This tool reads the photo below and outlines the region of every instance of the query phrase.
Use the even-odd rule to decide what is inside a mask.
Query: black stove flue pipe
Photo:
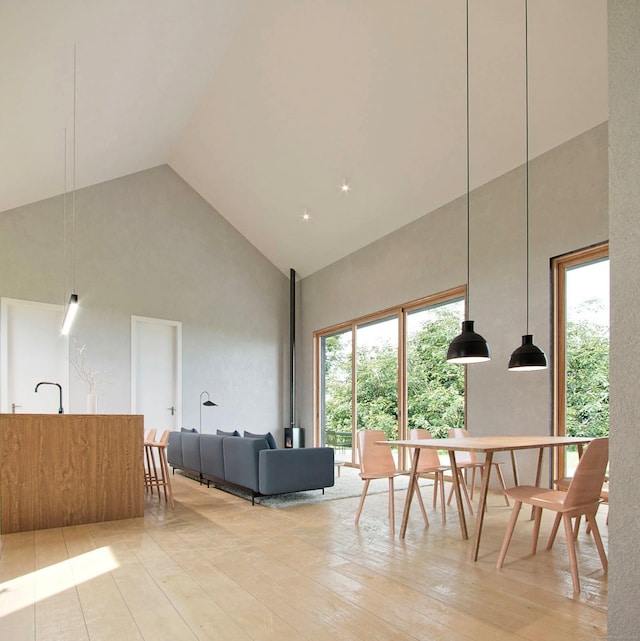
[[[290,269],[290,427],[295,427],[295,422],[296,418],[295,411],[295,330],[296,312],[295,308],[296,302],[295,298],[296,280],[296,273],[294,269]]]

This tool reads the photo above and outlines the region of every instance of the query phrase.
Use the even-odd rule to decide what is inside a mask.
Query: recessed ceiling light
[[[342,184],[340,188],[343,193],[348,193],[351,189],[351,187],[346,177],[345,177]]]
[[[301,216],[302,220],[306,222],[308,222],[311,218],[308,209],[304,209],[303,213]]]

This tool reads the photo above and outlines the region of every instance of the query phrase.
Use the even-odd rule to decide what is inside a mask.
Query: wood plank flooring
[[[544,550],[551,520],[543,521],[538,555],[529,556],[532,523],[523,509],[503,570],[494,568],[510,510],[497,495],[491,496],[478,563],[470,562],[471,543],[460,540],[456,511],[449,508],[446,526],[440,523],[439,511],[429,510],[430,528],[426,529],[415,504],[405,541],[390,536],[387,518],[387,494],[368,496],[358,528],[353,525],[358,498],[352,498],[279,509],[260,506],[178,475],[173,476],[176,510],[147,495],[144,518],[0,536],[0,640],[5,641],[193,641],[325,641],[433,641],[593,641],[606,639],[607,578],[602,571],[593,541],[582,526],[578,539],[578,559],[583,592],[574,599],[562,532],[551,552]],[[404,492],[396,493],[397,530],[404,502]],[[606,508],[597,516],[607,546]],[[425,505],[430,505],[431,488],[424,488]]]

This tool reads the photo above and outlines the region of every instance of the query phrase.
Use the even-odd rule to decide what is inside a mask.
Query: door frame
[[[338,334],[350,332],[352,337],[351,344],[351,413],[352,453],[351,460],[346,462],[347,466],[358,467],[357,450],[356,444],[358,412],[357,401],[357,331],[358,327],[397,317],[398,324],[398,435],[401,439],[407,437],[408,427],[407,407],[408,403],[406,387],[407,379],[406,331],[407,315],[413,312],[450,303],[459,300],[463,301],[466,308],[466,286],[462,285],[406,303],[313,332],[313,424],[314,444],[324,443],[323,423],[324,401],[323,365],[324,361],[322,346],[322,339]],[[406,451],[398,454],[398,464],[401,469],[406,469],[409,462]],[[465,405],[465,426],[466,422],[466,371],[465,373],[464,397]]]
[[[131,413],[136,415],[137,409],[137,357],[138,335],[138,328],[140,324],[152,324],[169,326],[175,328],[176,332],[176,356],[174,376],[175,383],[176,415],[176,425],[182,425],[182,322],[155,318],[131,315]]]

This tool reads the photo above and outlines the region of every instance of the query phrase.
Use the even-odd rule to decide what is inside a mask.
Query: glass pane
[[[446,437],[449,428],[464,427],[464,368],[446,362],[446,353],[451,337],[457,334],[464,316],[464,299],[456,299],[442,304],[411,312],[407,316],[407,429],[428,429],[434,437]]]
[[[604,259],[567,269],[566,278],[566,434],[570,436],[608,436],[609,432],[609,259]],[[569,451],[567,455],[567,474],[572,475],[577,459],[577,453]]]
[[[357,411],[357,429],[378,429],[384,431],[388,439],[395,441],[398,437],[398,316],[358,326],[356,332],[356,389]]]
[[[323,337],[321,341],[321,389],[320,398],[321,408],[320,415],[323,444],[334,448],[336,453],[336,460],[352,460],[351,446],[352,416],[352,334],[350,330],[337,334]]]

